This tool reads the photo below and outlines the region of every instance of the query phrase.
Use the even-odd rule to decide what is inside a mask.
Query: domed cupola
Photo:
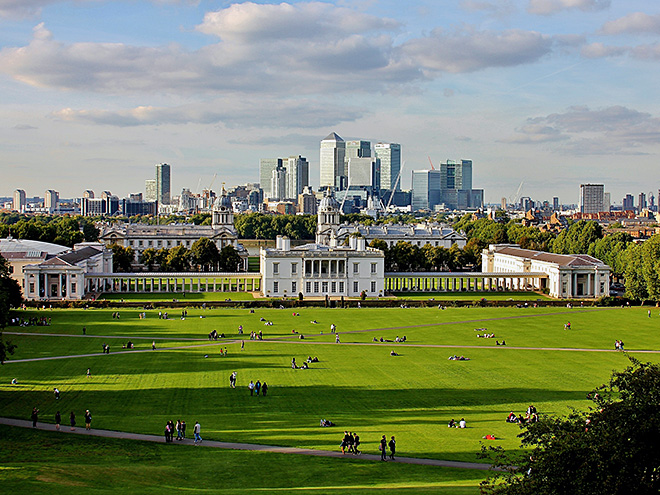
[[[328,188],[320,203],[317,215],[317,222],[316,243],[319,244],[329,245],[332,233],[335,233],[340,223],[340,206],[334,196],[334,192],[332,188]]]

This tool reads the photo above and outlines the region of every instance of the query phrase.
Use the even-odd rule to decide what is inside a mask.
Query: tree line
[[[195,271],[210,272],[237,272],[241,262],[241,258],[234,246],[228,245],[219,250],[215,244],[207,238],[200,238],[192,244],[190,249],[180,245],[175,247],[158,249],[152,248],[145,249],[139,256],[139,261],[148,271],[177,272]],[[111,246],[113,253],[113,268],[115,272],[130,272],[135,259],[135,252],[132,248],[115,244]]]
[[[95,227],[93,219],[80,216],[30,216],[13,213],[0,215],[0,238],[6,238],[10,236],[15,238],[32,240],[57,244],[69,247],[81,242],[93,242],[98,240],[99,230]]]

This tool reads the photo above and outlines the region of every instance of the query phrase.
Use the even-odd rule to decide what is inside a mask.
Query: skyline
[[[174,0],[115,1],[0,0],[0,64],[2,173],[8,197],[19,187],[32,197],[54,188],[63,197],[79,197],[84,189],[109,190],[120,196],[144,190],[144,180],[153,177],[154,164],[165,162],[172,166],[172,195],[178,195],[182,188],[207,187],[215,173],[228,185],[258,182],[260,157],[303,155],[310,163],[310,184],[319,186],[319,142],[332,131],[346,140],[361,139],[402,144],[402,188],[409,189],[412,170],[428,168],[428,155],[436,166],[443,161],[465,159],[474,161],[474,187],[483,188],[488,204],[515,194],[521,180],[526,181],[521,194],[542,201],[558,195],[563,203],[577,203],[580,183],[603,183],[617,205],[626,194],[657,192],[660,182],[654,182],[660,139],[660,109],[653,97],[660,59],[660,6],[638,1],[571,0],[408,2],[404,11],[395,1],[256,3]]]

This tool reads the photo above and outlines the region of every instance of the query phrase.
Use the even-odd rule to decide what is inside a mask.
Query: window
[[[71,286],[71,291],[72,293],[76,293],[77,286],[76,283],[72,283]]]
[[[359,282],[355,281],[353,284],[353,292],[355,293],[359,292]]]
[[[359,274],[359,263],[354,263],[353,266],[353,273],[357,274],[358,272]]]
[[[279,291],[279,284],[276,280],[274,283],[273,281],[273,291],[274,293],[278,293]]]
[[[148,242],[148,246],[152,247],[150,246],[152,246],[152,242],[150,239]]]
[[[328,291],[328,282],[323,282],[322,285],[322,291],[323,293],[327,293]]]
[[[336,282],[332,282],[331,285],[331,291],[332,293],[336,293],[337,284]]]
[[[160,239],[157,243],[158,247],[162,247],[162,242]]]
[[[319,292],[319,282],[314,282],[314,292],[317,293]]]
[[[35,285],[34,283],[30,283],[29,286],[29,292],[34,293],[35,291]]]
[[[139,247],[143,246],[143,241],[141,240],[138,241],[138,246],[141,246]]]
[[[373,281],[371,283],[371,292],[374,293],[376,292],[376,283],[377,282]]]
[[[297,285],[295,281],[294,280],[291,284],[291,290],[292,294],[295,294],[297,290]]]
[[[377,264],[375,263],[371,263],[371,273],[373,274],[377,273]]]
[[[566,294],[567,284],[566,282],[562,282],[562,292]]]
[[[342,293],[344,292],[344,282],[341,282],[340,280],[339,285],[339,292]]]
[[[292,263],[291,266],[291,273],[292,275],[297,274],[297,263]]]
[[[306,292],[309,293],[311,292],[311,282],[306,282]]]
[[[273,266],[273,274],[279,274],[279,263],[274,263]]]

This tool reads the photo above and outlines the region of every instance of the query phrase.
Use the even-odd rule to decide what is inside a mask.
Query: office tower
[[[263,190],[264,197],[269,198],[273,198],[271,187],[272,174],[273,170],[284,167],[282,158],[265,158],[260,160],[260,171],[259,175],[260,181],[260,186]]]
[[[500,209],[506,211],[507,209],[507,199],[506,197],[502,197],[501,200]]]
[[[553,210],[556,211],[560,211],[559,197],[553,197]]]
[[[631,194],[627,194],[623,199],[623,211],[634,211],[634,199],[632,195]]]
[[[347,170],[348,178],[347,182],[349,191],[365,191],[366,193],[362,199],[367,200],[367,195],[372,197],[379,196],[380,190],[380,176],[377,159],[370,157],[352,157],[348,159],[348,166]]]
[[[534,201],[529,197],[520,197],[520,202],[522,210],[526,212],[534,209]]]
[[[320,187],[333,187],[338,190],[343,190],[346,185],[347,179],[345,159],[345,141],[339,136],[333,132],[321,141],[320,150]]]
[[[348,162],[350,158],[354,158],[371,157],[371,145],[370,141],[358,140],[354,140],[350,141],[346,141],[345,146],[345,169],[348,174]]]
[[[413,210],[433,210],[435,206],[441,204],[442,188],[442,176],[440,170],[414,170],[412,173],[412,206]]]
[[[374,148],[376,158],[380,160],[380,189],[393,191],[400,190],[400,181],[399,176],[401,169],[401,148],[399,144],[393,143],[377,143]]]
[[[15,189],[13,196],[13,203],[12,207],[14,211],[16,211],[20,213],[24,213],[27,202],[26,201],[26,194],[24,190],[20,189]]]
[[[171,166],[165,163],[156,164],[156,201],[160,204],[165,205],[169,205],[171,200]]]
[[[81,197],[88,199],[93,199],[95,198],[94,191],[92,190],[86,190],[84,191],[83,192],[83,196]]]
[[[281,201],[285,199],[286,193],[286,169],[283,167],[277,167],[272,171],[271,176],[271,184],[270,188],[271,194],[267,197],[271,200]]]
[[[298,212],[305,214],[317,214],[317,200],[315,195],[309,186],[304,186],[302,193],[298,195]]]
[[[286,159],[286,175],[287,179],[286,194],[286,199],[297,199],[305,187],[309,185],[309,164],[306,158],[299,155],[300,156],[292,156]]]
[[[157,183],[156,179],[147,179],[145,182],[145,200],[149,202],[155,202],[157,199]]]
[[[447,160],[446,163],[441,163],[440,168],[442,188],[441,198],[440,202],[451,208],[461,209],[476,208],[482,208],[484,193],[482,189],[472,189],[472,160]]]
[[[641,210],[647,207],[646,197],[645,193],[639,193],[638,200],[638,212],[639,212],[643,211]]]
[[[602,212],[604,196],[604,184],[581,184],[580,188],[579,209],[581,213],[597,213]]]
[[[44,208],[48,210],[50,214],[57,210],[59,202],[59,192],[52,190],[47,190],[45,193],[44,204]]]
[[[608,192],[604,192],[603,199],[602,211],[605,212],[609,212],[611,207],[611,194]]]

